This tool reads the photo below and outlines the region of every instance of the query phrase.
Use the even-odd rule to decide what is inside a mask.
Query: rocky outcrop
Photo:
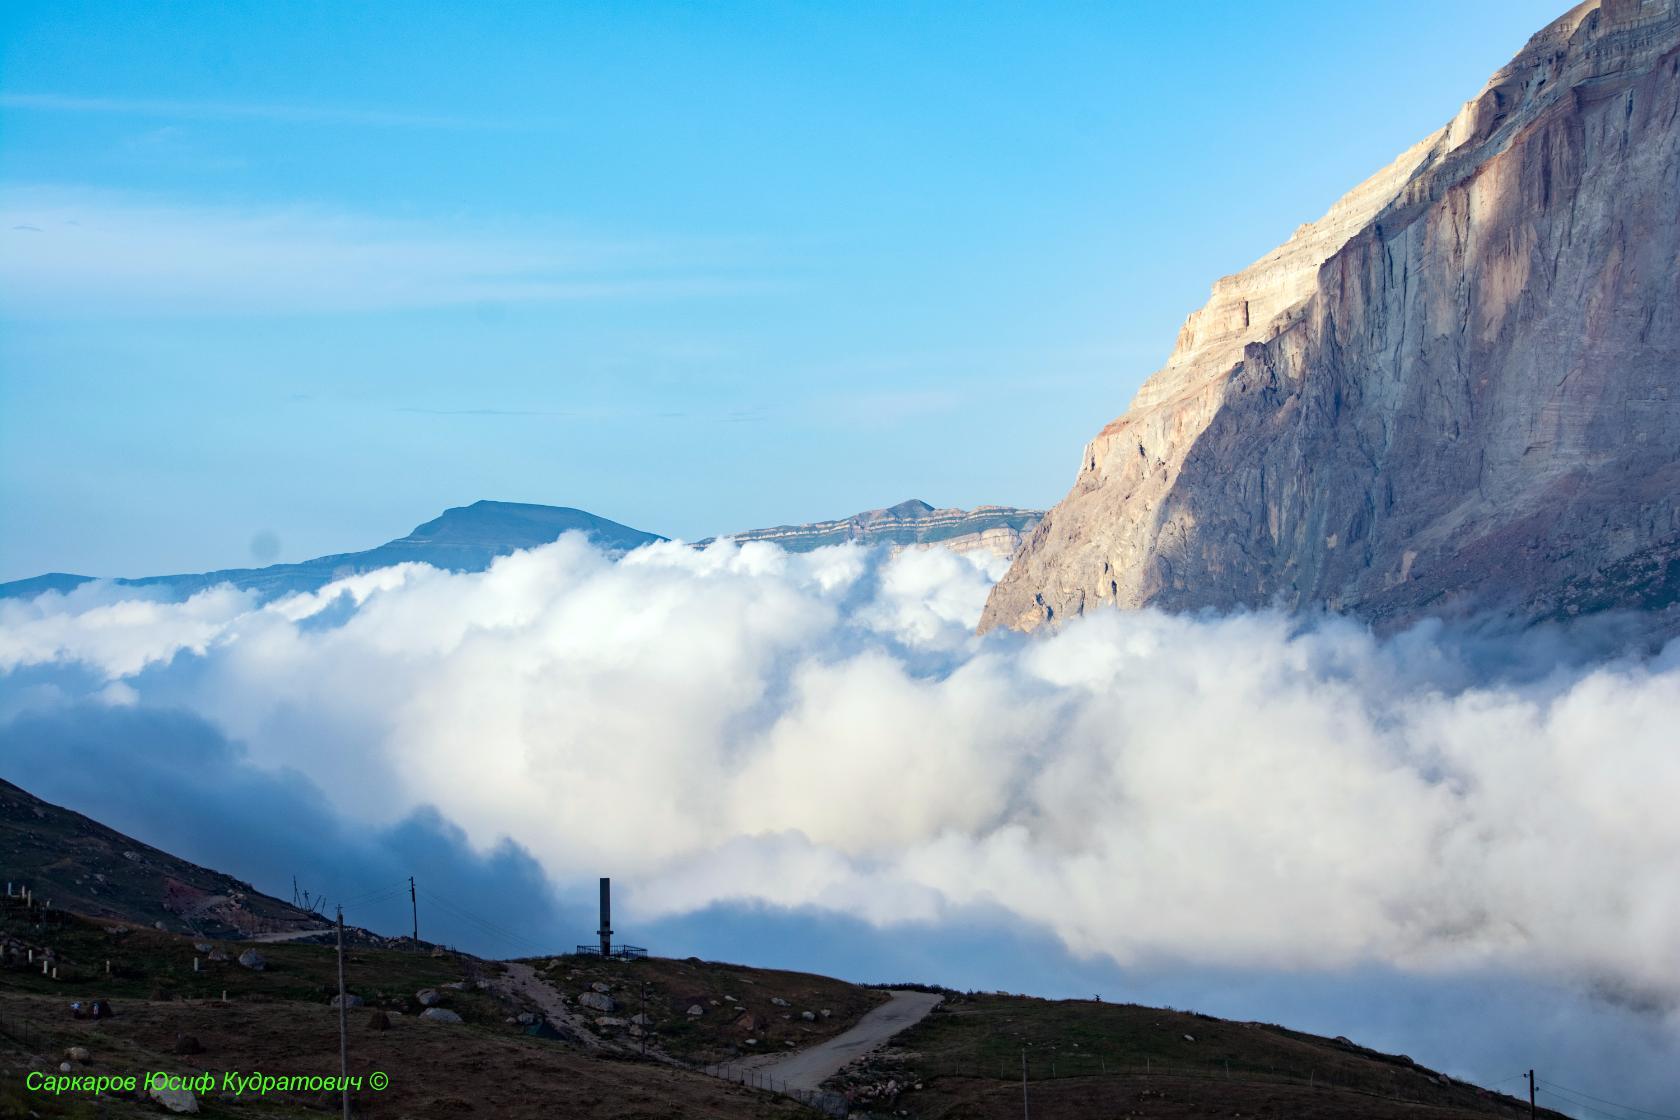
[[[979,506],[972,510],[938,509],[923,501],[912,499],[888,508],[868,511],[841,520],[772,527],[727,534],[735,542],[768,541],[790,551],[809,551],[820,547],[849,542],[886,545],[896,551],[905,548],[940,546],[957,552],[984,551],[1006,558],[1012,557],[1043,516],[1042,511],[996,506]],[[695,546],[704,547],[716,538],[707,538]]]
[[[1278,606],[1349,611],[1388,627],[1427,615],[1503,608],[1534,619],[1626,606],[1680,615],[1680,136],[1680,0],[1605,0],[1580,5],[1536,35],[1455,117],[1253,266],[1216,283],[1210,303],[1187,319],[1170,360],[1087,448],[1073,491],[1045,517],[991,596],[981,626],[1030,629],[1105,605],[1178,609]]]

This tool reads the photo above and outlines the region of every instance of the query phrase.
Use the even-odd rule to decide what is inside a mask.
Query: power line
[[[423,888],[419,888],[419,892],[452,916],[471,925],[479,931],[493,938],[517,947],[529,949],[539,953],[544,952],[543,947],[508,929],[459,907],[445,898]]]
[[[1680,1120],[1677,1116],[1652,1111],[1594,1096],[1583,1091],[1560,1085],[1544,1079],[1539,1079],[1540,1084],[1555,1092],[1572,1095],[1591,1101],[1657,1120]]]

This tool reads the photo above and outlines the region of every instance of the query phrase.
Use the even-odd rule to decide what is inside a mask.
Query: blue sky
[[[1083,441],[1123,407],[1217,276],[1243,266],[1440,122],[1563,5],[1522,0],[1412,0],[1406,4],[668,4],[466,5],[9,3],[0,16],[0,579],[53,570],[134,575],[249,563],[255,533],[276,533],[284,560],[377,543],[453,506],[486,497],[575,505],[650,531],[686,536],[843,514],[916,496],[941,504],[1052,504],[1067,488]]]

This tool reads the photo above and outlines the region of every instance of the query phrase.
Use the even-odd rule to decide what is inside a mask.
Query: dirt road
[[[756,1073],[793,1089],[815,1090],[849,1062],[882,1046],[892,1037],[919,1022],[943,999],[940,995],[913,991],[893,991],[888,1002],[870,1011],[850,1029],[831,1039],[786,1055],[771,1055],[745,1063]]]

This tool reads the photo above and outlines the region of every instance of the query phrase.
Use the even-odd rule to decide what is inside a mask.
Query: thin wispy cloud
[[[576,415],[570,411],[552,410],[490,408],[464,408],[452,409],[404,406],[392,410],[399,413],[439,416],[518,417],[564,417]]]
[[[449,114],[420,114],[351,107],[263,103],[245,103],[144,98],[89,97],[48,93],[0,93],[0,109],[103,114],[206,120],[264,121],[286,124],[329,124],[372,127],[483,130],[509,130],[531,127],[531,122],[486,119]]]
[[[746,273],[760,252],[720,239],[609,236],[538,221],[476,223],[457,219],[390,219],[377,214],[297,205],[218,206],[84,188],[0,188],[0,224],[15,231],[0,250],[0,297],[13,315],[288,315],[619,300],[662,300],[717,296],[763,287]]]

